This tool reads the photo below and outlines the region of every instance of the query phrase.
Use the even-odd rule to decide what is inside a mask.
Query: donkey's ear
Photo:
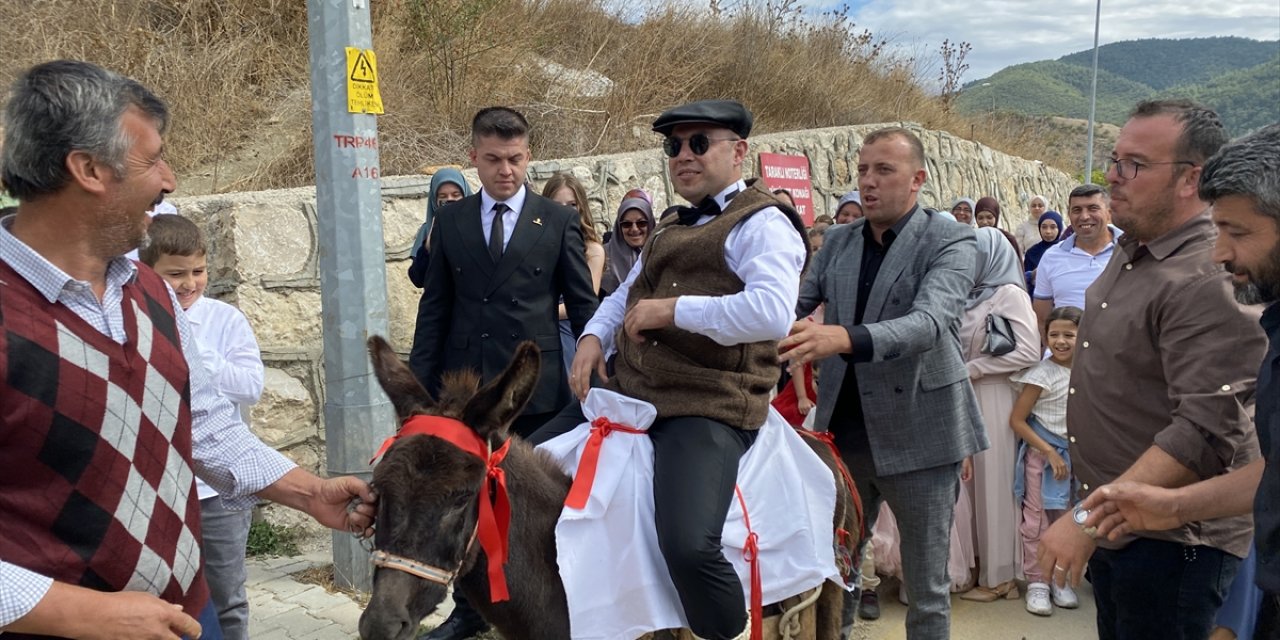
[[[374,371],[379,383],[394,405],[398,417],[403,419],[432,407],[435,403],[428,392],[423,388],[414,375],[400,359],[388,342],[379,336],[369,337],[368,346]]]
[[[535,390],[539,377],[541,358],[537,345],[530,341],[525,341],[518,346],[511,362],[502,374],[480,389],[467,404],[463,410],[463,422],[473,428],[478,434],[487,439],[490,435],[507,427],[522,411]]]

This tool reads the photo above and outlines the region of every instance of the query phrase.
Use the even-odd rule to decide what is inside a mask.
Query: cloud
[[[890,38],[894,45],[919,58],[935,57],[942,40],[971,42],[973,49],[966,59],[970,67],[964,78],[968,80],[983,78],[1011,64],[1054,58],[1093,47],[1095,0],[878,0],[858,0],[851,5],[851,16],[859,28],[870,29],[874,35]],[[1238,0],[1228,3],[1194,3],[1166,0],[1102,0],[1100,44],[1146,38],[1179,38],[1239,35],[1260,40],[1280,40],[1280,4],[1273,0]],[[924,64],[937,66],[937,59],[925,59]]]

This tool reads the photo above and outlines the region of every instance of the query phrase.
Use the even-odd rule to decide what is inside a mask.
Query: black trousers
[[[654,477],[655,523],[659,544],[692,631],[700,637],[710,640],[726,640],[740,635],[746,624],[746,604],[742,584],[729,561],[725,558],[721,541],[724,523],[734,495],[740,458],[755,440],[757,432],[738,429],[707,418],[692,416],[658,418],[648,431],[654,448]],[[573,403],[528,439],[536,445],[571,430],[586,421],[579,404]]]
[[[1255,628],[1253,640],[1280,640],[1280,592],[1264,592]]]

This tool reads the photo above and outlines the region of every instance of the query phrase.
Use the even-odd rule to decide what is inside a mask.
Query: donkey
[[[453,373],[444,377],[439,399],[432,399],[384,339],[374,336],[368,341],[375,374],[402,420],[423,414],[457,419],[481,438],[491,452],[509,446],[500,466],[505,474],[510,507],[509,549],[505,571],[510,600],[492,603],[486,553],[476,544],[480,491],[494,491],[484,460],[438,437],[410,436],[393,443],[375,469],[373,483],[380,497],[375,540],[380,560],[374,573],[373,594],[358,624],[361,637],[367,640],[412,640],[420,623],[445,597],[449,582],[466,595],[483,618],[509,640],[557,640],[570,638],[567,601],[557,568],[554,530],[572,481],[553,460],[521,439],[508,437],[507,427],[519,415],[537,383],[540,353],[532,342],[521,343],[506,371],[482,388],[474,372]],[[844,591],[825,582],[817,605],[817,620],[803,637],[830,640],[839,638]],[[838,492],[834,526],[854,534],[839,557],[854,548],[861,521],[848,486],[837,477]],[[827,445],[812,445],[828,466],[838,470],[839,462]]]

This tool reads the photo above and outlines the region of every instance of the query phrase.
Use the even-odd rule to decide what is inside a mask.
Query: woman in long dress
[[[975,550],[978,557],[978,587],[963,598],[984,601],[1005,597],[1018,597],[1015,581],[1020,563],[1019,510],[1014,498],[1013,483],[1017,441],[1008,424],[1016,394],[1010,375],[1038,363],[1041,357],[1040,336],[1035,315],[1025,288],[1024,273],[1016,252],[1001,232],[993,227],[976,230],[977,240],[975,283],[968,297],[960,331],[961,344],[991,447],[973,457],[973,501],[975,524]],[[984,354],[989,316],[1008,319],[1017,345],[1012,351],[1001,355]]]

